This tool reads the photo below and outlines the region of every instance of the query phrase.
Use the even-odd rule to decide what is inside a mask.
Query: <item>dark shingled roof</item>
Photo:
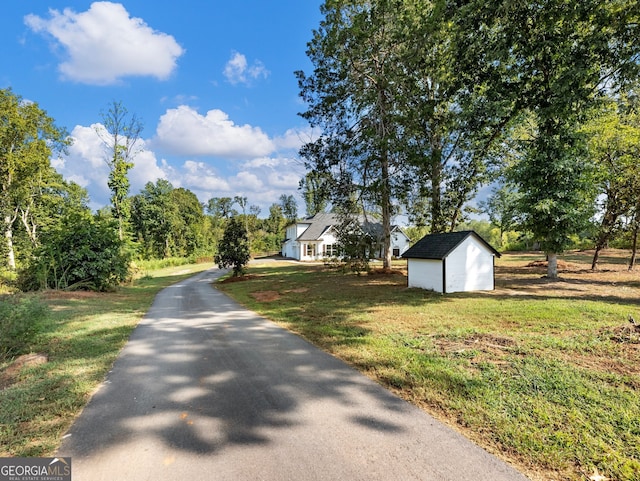
[[[337,215],[325,213],[319,213],[314,216],[306,219],[300,223],[304,224],[309,222],[310,226],[296,239],[299,241],[317,241],[329,228],[338,223]]]
[[[445,258],[460,244],[469,236],[473,236],[483,244],[498,257],[502,256],[497,251],[480,236],[473,231],[462,231],[458,232],[437,234],[431,234],[424,237],[405,252],[401,257],[406,258],[433,259],[440,260]]]

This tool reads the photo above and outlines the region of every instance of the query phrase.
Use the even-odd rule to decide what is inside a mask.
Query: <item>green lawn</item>
[[[600,273],[590,272],[588,253],[572,253],[563,259],[568,265],[558,283],[543,279],[544,268],[525,266],[540,255],[506,255],[497,262],[496,292],[442,295],[406,287],[404,274],[345,275],[321,266],[269,262],[251,265],[247,282],[222,283],[217,286],[242,303],[294,331],[347,362],[507,460],[536,480],[588,480],[596,471],[614,481],[640,480],[640,337],[626,319],[630,315],[640,322],[640,272],[627,273],[620,255],[603,256]],[[108,371],[124,343],[160,289],[210,265],[200,265],[156,271],[114,293],[49,293],[40,295],[51,309],[51,317],[32,352],[46,353],[50,362],[23,369],[0,388],[0,456],[45,456],[53,453],[65,432]],[[9,372],[7,363],[0,365],[0,380]]]
[[[614,480],[639,480],[640,476],[640,338],[626,319],[630,313],[640,321],[640,295],[639,274],[612,270],[594,274],[575,262],[589,262],[587,254],[571,256],[573,270],[556,283],[540,278],[543,271],[524,267],[534,256],[522,255],[498,260],[498,290],[488,293],[463,293],[442,295],[406,287],[406,277],[400,274],[391,275],[347,276],[320,266],[264,263],[250,268],[250,281],[219,284],[220,288],[245,305],[292,330],[344,360],[457,429],[492,452],[508,460],[536,480],[585,480],[596,471]]]
[[[0,364],[0,416],[0,456],[16,456],[23,457],[51,455],[59,445],[61,438],[88,400],[91,394],[102,381],[134,328],[149,308],[158,291],[212,265],[199,264],[190,266],[179,266],[155,271],[130,285],[121,287],[115,293],[51,292],[36,294],[51,308],[51,314],[32,352],[46,354],[49,362],[26,367],[10,376],[9,363]]]

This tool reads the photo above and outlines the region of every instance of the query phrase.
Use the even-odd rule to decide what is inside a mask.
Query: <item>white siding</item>
[[[408,259],[408,287],[413,287],[442,292],[443,285],[442,270],[442,263],[440,260],[418,259]]]
[[[396,250],[398,253],[397,257],[399,257],[407,251],[410,246],[410,241],[404,233],[400,232],[394,232],[391,237],[391,243],[392,255]]]
[[[317,260],[321,260],[327,257],[331,257],[325,255],[327,245],[333,245],[337,243],[335,236],[328,231],[317,241],[303,241],[299,242],[300,246],[300,254],[298,260],[310,261]],[[307,255],[310,249],[311,255]],[[307,246],[311,246],[309,250]]]
[[[282,254],[283,256],[293,258],[299,260],[301,259],[302,252],[301,251],[302,247],[296,240],[309,226],[309,224],[292,224],[287,227],[286,233],[286,237],[287,241],[283,245]]]
[[[457,292],[487,290],[494,290],[494,260],[493,253],[480,243],[473,236],[469,236],[445,259],[446,267],[446,293]]]

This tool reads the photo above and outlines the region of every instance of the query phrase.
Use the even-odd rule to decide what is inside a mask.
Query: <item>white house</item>
[[[339,248],[334,227],[340,222],[336,214],[319,213],[313,216],[286,227],[286,237],[282,247],[282,256],[303,261],[318,260],[325,258],[339,256]],[[399,257],[409,248],[410,241],[407,235],[399,227],[393,226],[391,236],[391,243],[392,255]],[[370,236],[382,231],[380,224],[362,221],[361,226]]]
[[[424,237],[404,253],[403,257],[407,259],[408,271],[408,286],[426,289],[444,293],[448,293],[468,291],[491,290],[495,289],[494,260],[501,255],[474,231],[463,231],[443,234],[432,234]]]

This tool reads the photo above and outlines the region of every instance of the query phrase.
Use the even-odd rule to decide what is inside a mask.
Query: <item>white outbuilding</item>
[[[457,232],[438,234],[431,234],[424,237],[405,252],[402,257],[407,259],[408,269],[408,286],[446,293],[487,290],[493,290],[495,286],[495,257],[500,257],[500,253],[496,250],[474,231]]]

